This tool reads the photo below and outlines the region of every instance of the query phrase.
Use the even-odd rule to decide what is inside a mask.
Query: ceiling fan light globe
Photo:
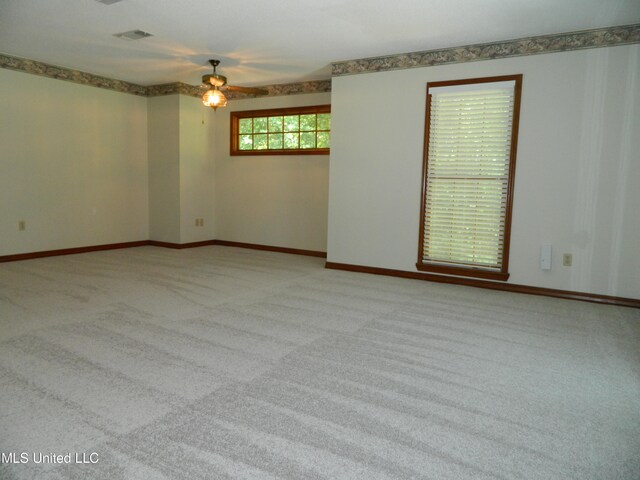
[[[202,101],[205,106],[212,107],[214,110],[219,107],[225,107],[227,104],[227,100],[225,96],[215,87],[208,90],[202,97]]]

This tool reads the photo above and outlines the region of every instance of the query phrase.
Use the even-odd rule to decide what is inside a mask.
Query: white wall
[[[214,218],[214,195],[215,191],[213,142],[216,126],[215,122],[216,118],[212,109],[204,107],[200,98],[180,95],[179,125],[180,139],[180,229],[181,243],[186,243],[210,240],[216,238]],[[195,227],[195,218],[202,218],[205,226]]]
[[[319,251],[326,251],[329,167],[328,156],[315,155],[257,156],[229,156],[230,124],[229,113],[233,111],[326,104],[330,103],[331,95],[326,94],[307,94],[229,101],[228,108],[216,110],[216,168],[215,172],[216,184],[215,204],[217,238],[223,240]]]
[[[148,104],[149,124],[149,181],[150,203],[150,239],[158,241],[181,244],[215,239],[213,206],[214,199],[213,156],[214,118],[210,110],[203,107],[200,99],[182,95],[176,94],[149,98]],[[196,217],[204,220],[204,227],[196,226]]]
[[[510,283],[636,298],[640,298],[640,215],[640,188],[636,187],[640,176],[640,45],[633,45],[340,77],[332,81],[332,144],[330,173],[328,261],[416,272],[424,128],[426,82],[430,81],[524,73],[516,175],[510,262]],[[553,244],[553,270],[541,271],[537,262],[540,244]],[[562,267],[561,254],[572,252],[574,267]],[[380,92],[385,92],[384,103],[379,104]]]
[[[180,97],[178,94],[148,98],[148,105],[149,171],[149,221],[150,239],[163,242],[180,243],[180,143],[179,110]]]
[[[4,69],[0,69],[0,195],[0,255],[142,240],[148,239],[147,99],[106,90]],[[26,221],[26,230],[18,231],[18,221]]]

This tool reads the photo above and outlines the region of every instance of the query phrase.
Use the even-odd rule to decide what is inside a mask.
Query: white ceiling
[[[252,0],[231,0],[223,3],[211,0],[123,0],[110,6],[91,0],[0,0],[0,53],[27,58],[144,85],[177,82],[199,84],[201,75],[210,71],[207,60],[214,57],[223,60],[219,70],[235,85],[255,85],[325,79],[330,78],[330,62],[335,61],[417,51],[612,26],[640,23],[640,0]],[[152,33],[153,37],[134,41],[120,40],[113,34],[139,29]]]

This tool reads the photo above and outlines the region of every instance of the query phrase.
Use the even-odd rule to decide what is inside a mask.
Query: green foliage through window
[[[231,112],[231,128],[232,132],[231,155],[284,154],[329,154],[331,122],[329,104],[320,106],[292,108],[273,110],[263,110],[239,112]]]

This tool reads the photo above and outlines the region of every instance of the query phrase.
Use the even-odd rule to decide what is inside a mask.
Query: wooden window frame
[[[280,116],[314,114],[331,113],[331,105],[329,104],[311,106],[256,110],[238,111],[234,111],[230,112],[230,155],[235,156],[278,155],[329,155],[331,148],[309,148],[281,149],[240,150],[239,145],[240,132],[239,129],[239,123],[241,119]],[[306,133],[299,130],[298,133]],[[316,129],[314,132],[322,131]]]
[[[454,276],[473,277],[501,281],[506,281],[509,277],[508,271],[514,183],[521,100],[522,80],[523,74],[510,75],[432,82],[427,82],[427,91],[425,123],[424,145],[420,218],[420,225],[417,270],[445,274]],[[506,205],[504,229],[504,239],[502,255],[502,263],[500,271],[486,269],[481,266],[476,266],[460,264],[428,263],[424,262],[425,217],[428,183],[428,158],[430,134],[430,122],[431,96],[429,88],[501,82],[514,81],[514,98],[510,152],[506,199]]]

